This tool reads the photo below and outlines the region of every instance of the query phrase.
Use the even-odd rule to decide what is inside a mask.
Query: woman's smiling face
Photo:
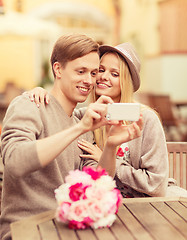
[[[97,77],[96,86],[96,95],[100,96],[103,95],[108,96],[112,98],[114,102],[119,102],[121,94],[120,81],[120,65],[118,56],[114,53],[108,53],[104,55],[103,55],[100,62],[99,72]]]

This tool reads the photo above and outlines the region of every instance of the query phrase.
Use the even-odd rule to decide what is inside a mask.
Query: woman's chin
[[[108,95],[106,96],[110,95],[108,89],[108,88],[103,89],[105,88],[96,88],[96,95],[100,96],[103,95]]]

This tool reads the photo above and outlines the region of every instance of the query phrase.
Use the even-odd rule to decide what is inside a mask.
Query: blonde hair
[[[115,52],[113,52],[118,58],[119,59],[120,67],[120,83],[121,95],[120,100],[119,102],[123,103],[127,103],[134,102],[133,97],[134,88],[133,90],[133,84],[129,68],[125,60],[120,55]],[[106,139],[106,128],[104,125],[104,127],[97,129],[94,131],[95,141],[97,145],[98,146],[102,149],[103,149]],[[99,97],[95,95],[95,100]],[[110,52],[106,52],[102,57],[108,53]],[[128,124],[127,122],[126,124]]]

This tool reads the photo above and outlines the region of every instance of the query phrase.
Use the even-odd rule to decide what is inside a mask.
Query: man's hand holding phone
[[[128,125],[124,124],[122,120],[118,122],[120,123],[119,124],[111,126],[107,139],[107,143],[112,146],[120,146],[122,143],[130,141],[141,136],[141,131],[143,128],[143,117],[141,113],[140,116],[139,120]]]

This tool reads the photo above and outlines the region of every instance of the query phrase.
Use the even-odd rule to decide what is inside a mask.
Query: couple
[[[157,116],[152,110],[142,106],[142,116],[138,122],[126,125],[126,123],[106,120],[107,104],[114,102],[133,102],[133,92],[139,88],[140,82],[139,72],[140,64],[136,53],[129,43],[122,44],[117,47],[103,46],[99,47],[97,43],[85,35],[77,35],[61,36],[55,44],[51,57],[51,64],[54,76],[54,84],[50,94],[50,104],[37,108],[35,104],[30,101],[28,94],[17,97],[11,103],[8,109],[3,123],[2,136],[2,156],[4,164],[4,172],[0,226],[0,235],[3,240],[11,239],[9,223],[48,210],[56,208],[56,201],[54,197],[54,190],[63,183],[70,170],[81,169],[87,165],[104,167],[111,176],[115,175],[118,186],[124,197],[153,196],[164,196],[166,191],[168,166],[166,144],[163,129]],[[96,82],[95,93],[96,101],[88,106],[86,110],[74,110],[78,102],[84,102],[94,88]],[[90,153],[89,158],[83,154],[81,148]],[[96,141],[98,147],[91,144]],[[95,130],[95,140],[93,136]],[[94,149],[98,150],[96,154]]]

